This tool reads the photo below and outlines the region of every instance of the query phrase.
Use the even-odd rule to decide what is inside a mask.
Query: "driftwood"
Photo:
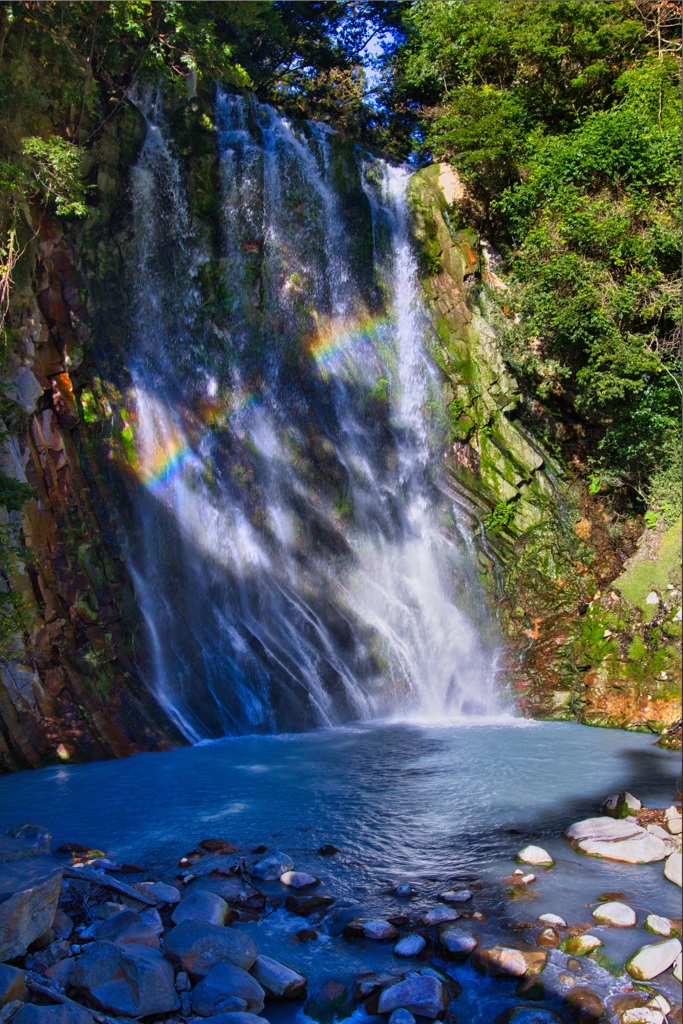
[[[101,886],[150,906],[156,906],[158,901],[123,882],[117,880],[105,875],[101,875],[94,871],[87,868],[75,868],[67,865],[63,870],[64,877],[85,881],[91,884]]]

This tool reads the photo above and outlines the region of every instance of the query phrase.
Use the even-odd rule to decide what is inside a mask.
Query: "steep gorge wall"
[[[457,229],[462,186],[448,165],[432,165],[413,176],[413,205],[425,292],[437,338],[435,356],[446,378],[451,434],[450,466],[458,482],[477,504],[491,558],[480,555],[483,576],[493,600],[499,600],[500,621],[506,635],[506,677],[523,712],[536,717],[579,720],[587,724],[643,729],[662,734],[662,742],[680,744],[681,648],[681,525],[644,530],[637,521],[625,519],[615,526],[600,495],[591,495],[584,481],[572,472],[567,450],[557,458],[536,442],[528,425],[547,416],[520,389],[505,365],[496,325],[505,307],[506,284],[498,274],[486,245],[472,231]],[[550,423],[555,436],[562,434],[562,423]]]

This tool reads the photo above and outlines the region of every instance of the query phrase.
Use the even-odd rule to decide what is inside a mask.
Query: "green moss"
[[[647,604],[647,595],[654,592],[661,596],[667,589],[668,584],[680,584],[681,572],[681,519],[663,534],[659,548],[654,559],[644,556],[640,558],[613,584],[613,588],[621,593],[628,602],[641,611],[646,622],[651,621],[657,612],[658,604]]]

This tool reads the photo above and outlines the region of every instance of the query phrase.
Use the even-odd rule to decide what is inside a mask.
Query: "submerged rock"
[[[36,860],[18,860],[0,867],[0,961],[9,960],[24,953],[31,944],[50,929],[54,919],[61,890],[62,871],[53,865]]]
[[[448,1006],[448,996],[444,984],[437,978],[431,976],[415,975],[384,990],[379,997],[378,1010],[379,1014],[390,1014],[399,1009],[407,1010],[416,1016],[426,1017],[433,1020],[442,1016]]]
[[[402,1008],[400,1008],[393,1011],[389,1018],[389,1024],[415,1024],[415,1018],[409,1010]]]
[[[411,957],[420,956],[426,945],[426,941],[421,935],[415,934],[404,936],[394,947],[393,952],[396,956],[405,957]]]
[[[298,916],[307,917],[317,911],[333,905],[335,901],[332,897],[325,895],[315,894],[301,896],[295,895],[288,896],[285,901],[285,909]]]
[[[402,883],[395,887],[394,892],[397,895],[406,897],[416,895],[416,891],[411,883]]]
[[[518,1006],[505,1011],[496,1018],[494,1024],[564,1024],[563,1020],[550,1010],[538,1007]]]
[[[167,955],[172,962],[181,965],[192,977],[202,977],[218,963],[227,962],[235,965],[246,971],[252,967],[256,959],[257,953],[254,943],[248,936],[229,927],[224,927],[201,922],[183,921],[164,936],[164,945]]]
[[[88,945],[71,972],[70,982],[73,987],[84,995],[98,1008],[112,1013],[136,1017],[165,1013],[178,1009],[180,1004],[175,988],[173,968],[157,951],[144,946],[119,945],[106,941],[98,941]]]
[[[609,817],[598,817],[584,820],[570,826],[565,835],[570,845],[585,854],[628,863],[647,863],[664,859],[668,849],[663,841],[635,823],[617,820]]]
[[[546,927],[539,933],[537,941],[539,945],[545,948],[557,948],[560,944],[560,935],[553,927]]]
[[[209,1020],[208,1024],[269,1024],[264,1018],[250,1012],[244,1011],[235,1011],[233,1012],[225,1012],[212,1016]]]
[[[12,862],[18,860],[39,857],[50,853],[51,845],[51,834],[41,826],[27,824],[10,830],[5,836],[0,836],[0,864]]]
[[[254,877],[262,880],[271,881],[278,880],[284,873],[294,870],[294,864],[289,856],[276,850],[275,852],[263,858],[253,865],[249,873]]]
[[[526,863],[535,866],[553,866],[555,862],[551,856],[543,848],[533,845],[529,845],[522,850],[517,854],[515,859],[519,862]]]
[[[275,997],[289,999],[296,999],[304,995],[308,981],[304,976],[269,957],[258,955],[252,970],[252,974],[268,994]]]
[[[633,978],[640,981],[648,981],[658,976],[673,966],[677,958],[681,953],[681,942],[677,939],[670,939],[665,941],[643,946],[627,961],[626,968]]]
[[[605,1016],[605,1007],[599,996],[592,990],[586,987],[580,986],[570,990],[566,997],[567,1002],[575,1019],[581,1022],[597,1021]]]
[[[461,890],[450,890],[439,894],[439,898],[445,902],[450,903],[455,903],[466,902],[472,898],[472,892],[466,888]]]
[[[595,908],[592,913],[592,917],[598,924],[609,925],[616,927],[631,927],[635,926],[637,919],[635,911],[626,904],[614,901],[602,904]]]
[[[192,992],[191,1001],[192,1011],[206,1018],[223,1011],[229,1012],[244,1011],[257,1014],[263,1009],[266,994],[258,981],[245,971],[231,963],[217,963],[207,974]]]

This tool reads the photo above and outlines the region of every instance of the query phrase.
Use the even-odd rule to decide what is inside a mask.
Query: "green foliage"
[[[507,527],[513,519],[515,512],[515,498],[510,500],[498,502],[484,520],[484,524],[487,531],[491,533],[496,533],[501,531]]]
[[[7,475],[4,471],[0,470],[0,507],[4,507],[8,511],[18,511],[22,509],[25,504],[30,498],[35,496],[34,489],[29,485]]]
[[[87,187],[81,178],[79,167],[83,152],[74,144],[61,138],[54,136],[46,140],[36,137],[24,138],[22,149],[24,154],[32,159],[35,169],[35,177],[40,187],[44,202],[54,198],[57,214],[81,217],[87,216],[87,207],[85,201]]]

